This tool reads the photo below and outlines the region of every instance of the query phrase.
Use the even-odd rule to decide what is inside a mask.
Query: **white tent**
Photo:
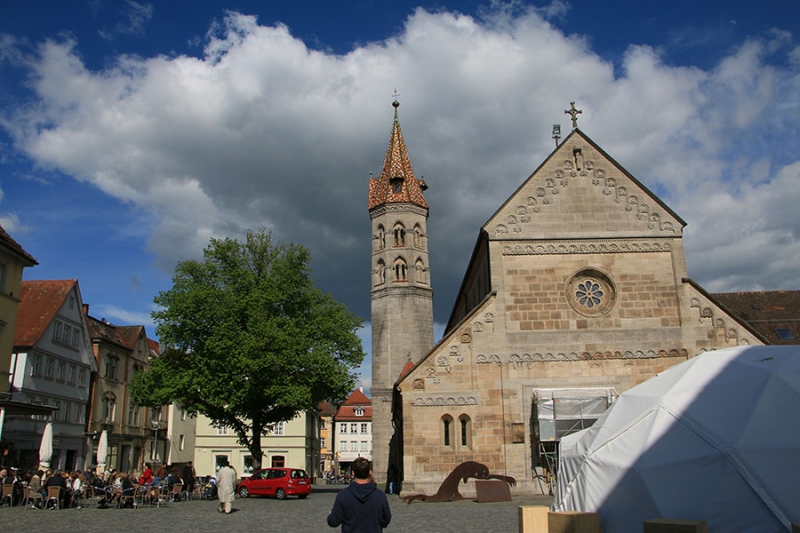
[[[791,530],[791,522],[800,522],[800,346],[773,346],[765,347],[740,347],[704,353],[672,368],[622,394],[593,427],[561,439],[557,492],[553,510],[599,512],[604,531],[613,533],[642,532],[642,522],[655,518],[707,520],[709,532],[766,532]]]

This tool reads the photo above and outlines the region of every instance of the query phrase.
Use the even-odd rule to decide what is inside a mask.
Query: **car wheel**
[[[304,495],[298,495],[299,500],[300,499],[304,499],[307,498],[308,495],[306,494],[302,494]]]
[[[243,486],[239,488],[239,496],[243,498],[248,498],[250,495],[248,488],[245,486]]]
[[[286,499],[286,495],[287,497],[285,490],[281,488],[279,488],[278,490],[277,488],[276,495],[277,499],[282,500]]]

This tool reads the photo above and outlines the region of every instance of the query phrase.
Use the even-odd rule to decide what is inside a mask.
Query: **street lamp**
[[[152,460],[154,463],[158,463],[158,451],[157,447],[158,435],[158,430],[166,428],[166,422],[161,420],[151,420],[151,428],[154,430],[155,434]],[[160,417],[160,411],[159,414]]]

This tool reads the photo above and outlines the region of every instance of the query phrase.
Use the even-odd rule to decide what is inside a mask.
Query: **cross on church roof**
[[[577,110],[575,107],[575,102],[570,102],[571,109],[565,110],[565,114],[571,115],[572,125],[573,130],[577,128],[577,115],[582,113],[582,110]]]

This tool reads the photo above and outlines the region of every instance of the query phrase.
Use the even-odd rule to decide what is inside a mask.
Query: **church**
[[[442,340],[434,346],[431,281],[427,232],[428,205],[424,196],[425,182],[415,177],[400,129],[395,100],[395,116],[382,174],[369,182],[369,209],[372,225],[373,472],[377,482],[401,481],[403,493],[435,493],[443,479],[460,463],[473,460],[487,465],[491,473],[516,478],[515,494],[546,493],[558,442],[563,435],[591,425],[622,392],[701,352],[740,345],[766,344],[770,341],[688,277],[683,244],[684,220],[577,127],[577,110],[572,106],[572,131],[481,227]],[[464,497],[474,496],[474,484],[460,485]]]

